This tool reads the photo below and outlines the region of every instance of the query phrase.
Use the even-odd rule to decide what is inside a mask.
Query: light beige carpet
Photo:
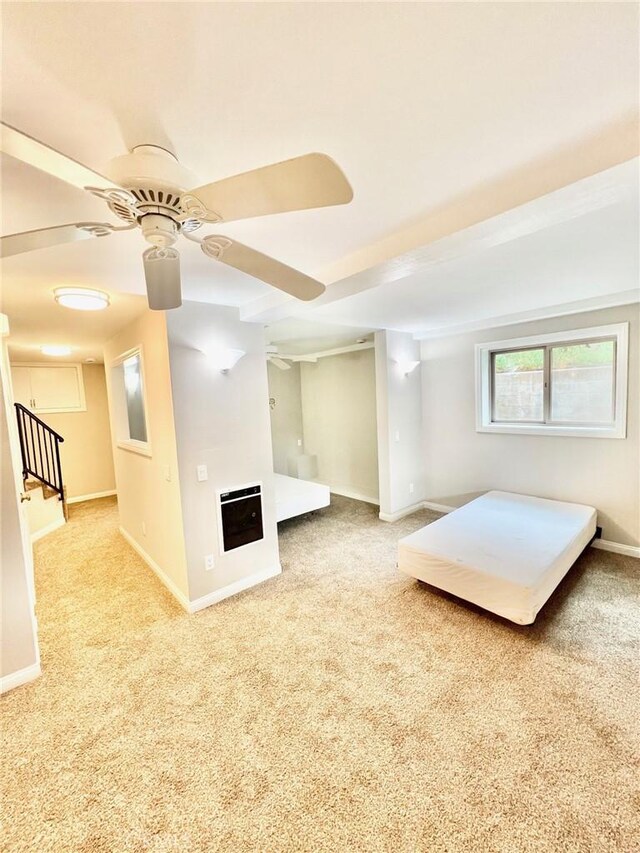
[[[571,852],[639,850],[637,739],[638,733],[638,561],[592,550],[579,561],[533,627],[517,627],[396,574],[396,539],[437,516],[424,512],[392,525],[378,522],[374,507],[336,497],[327,512],[281,525],[282,576],[196,615],[187,617],[117,532],[117,511],[112,498],[74,507],[69,525],[36,544],[37,582],[43,677],[3,698],[3,851],[339,851],[448,851]]]

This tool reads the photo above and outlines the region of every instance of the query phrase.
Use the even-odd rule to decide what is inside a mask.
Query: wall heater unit
[[[263,527],[261,484],[255,484],[219,493],[219,514],[222,537],[222,551],[227,552],[249,544],[264,538]]]

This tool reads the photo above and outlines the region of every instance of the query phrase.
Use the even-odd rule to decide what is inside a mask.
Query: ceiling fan
[[[197,243],[208,257],[255,277],[274,287],[302,300],[311,300],[321,295],[325,288],[322,283],[274,259],[225,236],[215,235],[198,236],[195,232],[205,223],[220,223],[260,216],[348,203],[353,197],[351,186],[337,164],[325,154],[313,153],[270,165],[191,189],[196,178],[168,151],[156,145],[141,145],[109,162],[106,177],[8,125],[1,123],[1,151],[90,193],[105,201],[112,213],[126,224],[121,225],[99,222],[80,222],[8,235],[1,238],[1,256],[5,257],[63,243],[139,228],[150,247],[142,254],[149,306],[153,310],[166,310],[181,306],[180,256],[175,244],[180,236]]]
[[[276,354],[267,354],[267,358],[268,362],[272,364],[279,369],[283,371],[291,369],[292,365],[287,361],[280,357]]]

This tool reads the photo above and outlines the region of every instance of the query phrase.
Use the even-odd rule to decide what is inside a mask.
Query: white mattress
[[[330,488],[324,485],[275,473],[276,517],[278,522],[328,506],[330,502]]]
[[[566,573],[595,534],[596,526],[596,511],[593,507],[497,491],[492,491],[400,540],[398,567],[402,572],[462,598],[519,624],[530,624]]]

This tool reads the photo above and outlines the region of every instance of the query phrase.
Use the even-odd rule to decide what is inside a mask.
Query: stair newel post
[[[26,480],[28,472],[27,471],[27,463],[25,453],[24,421],[22,412],[17,408],[17,415],[18,431],[22,465],[22,474],[23,480]]]
[[[56,456],[57,478],[57,484],[60,496],[60,499],[64,502],[65,500],[61,466],[60,449],[60,441],[57,441],[55,446],[56,448]]]

